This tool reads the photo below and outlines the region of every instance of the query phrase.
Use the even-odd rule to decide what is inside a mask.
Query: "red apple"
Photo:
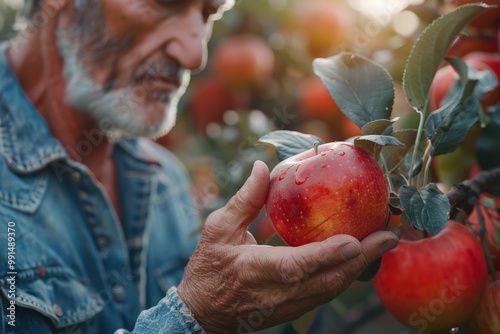
[[[320,241],[337,234],[349,234],[361,240],[369,234],[385,227],[388,219],[388,204],[389,196],[388,183],[384,174],[374,159],[362,149],[346,142],[334,142],[320,145],[317,153],[312,149],[293,156],[279,163],[271,172],[271,181],[266,206],[266,210],[278,233],[289,245],[296,246],[316,241]]]
[[[487,283],[488,276],[486,260],[480,243],[465,225],[449,220],[441,232],[435,236],[416,241],[401,240],[397,247],[383,255],[380,268],[374,279],[375,289],[384,307],[397,319],[403,324],[420,332],[446,330],[459,326],[469,318],[478,304]]]
[[[274,53],[266,42],[260,36],[249,34],[232,35],[224,39],[216,46],[212,56],[212,64],[215,74],[226,84],[231,87],[240,88],[246,88],[265,83],[271,78],[274,67]]]
[[[464,327],[467,334],[500,334],[500,281],[495,281],[487,286],[479,305],[471,317],[466,323]]]
[[[486,231],[486,239],[488,246],[489,251],[492,258],[495,270],[500,270],[500,245],[496,241],[496,235],[498,227],[494,226],[500,226],[500,216],[497,210],[492,208],[487,208],[482,205],[480,205],[482,215],[484,220]],[[473,223],[476,229],[479,227],[479,219],[478,214],[475,208],[469,216],[468,219],[471,223]],[[480,198],[483,199],[486,195],[482,194]]]

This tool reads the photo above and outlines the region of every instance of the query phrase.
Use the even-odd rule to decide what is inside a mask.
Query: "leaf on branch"
[[[450,209],[450,204],[446,195],[440,191],[434,183],[431,183],[419,189],[414,186],[404,186],[400,188],[399,193],[400,200],[404,211],[414,226],[424,230],[433,235],[438,234],[447,222]]]
[[[458,58],[447,58],[447,61],[452,65],[459,75],[460,79],[449,89],[445,97],[441,102],[440,107],[444,107],[448,104],[452,104],[462,97],[464,93],[464,87],[468,79],[469,80],[477,81],[473,89],[473,94],[479,102],[483,99],[484,95],[495,89],[498,85],[498,80],[495,74],[490,70],[478,70],[471,66],[468,66],[465,62]]]
[[[456,58],[447,59],[459,74],[460,78],[459,91],[453,94],[455,97],[431,114],[427,120],[425,127],[426,136],[431,139],[432,147],[430,152],[432,156],[448,153],[455,151],[464,140],[471,127],[477,122],[479,110],[481,110],[479,95],[482,99],[483,92],[482,89],[475,91],[476,85],[481,77],[486,78],[485,76],[480,74],[472,68],[468,67],[463,60]]]
[[[364,150],[374,157],[375,160],[378,160],[381,151],[383,147],[388,146],[398,147],[400,149],[404,149],[404,144],[397,139],[396,137],[384,135],[368,135],[364,136],[360,136],[354,139],[354,145]]]
[[[406,155],[413,146],[415,142],[417,134],[417,129],[405,129],[401,130],[395,131],[391,134],[394,137],[406,146],[403,148],[399,147],[395,148],[390,146],[382,148],[381,155],[385,162],[386,169],[390,172],[396,170],[401,164],[403,162]]]
[[[317,142],[322,145],[324,141],[318,137],[313,135],[301,133],[296,131],[278,130],[269,133],[259,138],[258,143],[268,144],[274,146],[276,150],[278,158],[281,161],[300,153],[313,148],[314,142]]]
[[[430,24],[422,33],[414,45],[407,60],[403,75],[403,87],[407,100],[411,106],[415,107],[420,110],[426,110],[424,117],[428,117],[427,99],[429,90],[433,79],[451,43],[455,38],[467,25],[474,17],[488,7],[486,4],[471,4],[461,6],[441,16]]]
[[[399,120],[399,116],[395,118],[390,120],[386,119],[380,119],[369,122],[364,125],[362,129],[362,135],[380,135],[384,134],[389,130],[393,128],[390,128],[392,124]]]
[[[314,73],[320,77],[330,94],[344,114],[361,128],[367,123],[379,119],[389,119],[392,109],[395,93],[393,81],[389,72],[382,66],[363,56],[354,53],[342,52],[335,56],[327,58],[318,58],[313,61],[313,65]]]

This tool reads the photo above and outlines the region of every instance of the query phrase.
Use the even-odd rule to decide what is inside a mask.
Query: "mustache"
[[[147,84],[148,80],[153,79],[159,79],[170,83],[178,87],[182,84],[183,78],[186,71],[179,62],[173,59],[162,56],[163,57],[150,58],[142,64],[133,72],[132,77],[126,82],[130,85],[134,85],[139,83],[143,83]],[[111,79],[104,84],[102,88],[104,93],[110,92],[119,82],[117,80]]]
[[[157,60],[155,59],[148,61],[137,69],[134,79],[135,82],[146,80],[149,78],[159,78],[166,81],[173,83],[179,86],[182,80],[185,70],[179,63],[173,59],[162,57]]]

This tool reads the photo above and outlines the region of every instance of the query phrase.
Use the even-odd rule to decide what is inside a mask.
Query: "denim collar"
[[[70,160],[70,156],[58,140],[52,137],[47,124],[25,94],[16,77],[10,69],[6,55],[7,43],[0,43],[0,153],[6,160],[10,168],[18,173],[27,174],[41,170],[54,161],[59,160]],[[141,149],[143,140],[134,138],[120,138],[116,143],[121,147],[132,157],[148,165],[160,163],[147,151]]]

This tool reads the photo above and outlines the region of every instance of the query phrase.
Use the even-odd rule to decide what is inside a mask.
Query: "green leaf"
[[[317,142],[321,144],[325,143],[319,137],[294,131],[282,130],[278,130],[269,133],[259,138],[258,143],[268,144],[274,146],[276,150],[278,158],[281,161],[290,157],[308,150],[314,147],[314,143]]]
[[[362,135],[380,135],[384,134],[389,127],[397,121],[399,120],[399,116],[395,118],[390,120],[386,119],[380,119],[369,122],[364,125],[362,129]]]
[[[430,24],[422,33],[414,45],[407,60],[403,75],[403,87],[407,100],[411,106],[418,108],[420,110],[426,110],[424,116],[427,117],[428,113],[427,100],[428,94],[433,78],[451,43],[454,39],[467,25],[474,17],[488,7],[484,4],[469,4],[457,8],[441,16]]]
[[[413,147],[416,140],[417,133],[417,129],[405,129],[401,130],[393,131],[392,136],[399,140],[399,141],[405,145],[404,148],[399,146],[397,148],[389,146],[382,148],[381,155],[384,160],[384,164],[389,172],[396,170],[400,165],[404,166],[403,162],[405,157],[411,148]]]
[[[384,146],[394,146],[404,148],[404,144],[402,143],[396,138],[392,136],[382,135],[367,135],[365,136],[361,136],[357,137],[354,141],[354,145],[361,148],[370,154],[374,159],[378,160],[379,155],[381,151]]]
[[[476,102],[472,102],[465,105],[460,105],[456,112],[450,115],[451,121],[445,120],[446,124],[438,128],[431,138],[432,147],[430,153],[433,156],[454,152],[465,139],[470,129],[476,122],[478,118],[477,113],[477,107],[479,103],[476,99]]]
[[[475,95],[475,89],[480,77],[487,77],[468,67],[463,60],[456,58],[452,59],[448,59],[450,63],[456,70],[460,77],[459,91],[455,94],[459,98],[454,98],[445,104],[429,116],[425,125],[426,136],[431,139],[432,147],[430,152],[432,156],[448,153],[455,151],[465,139],[469,130],[476,122],[478,118],[478,113],[481,108],[478,96],[485,94],[480,90]]]
[[[343,52],[335,56],[327,58],[318,58],[313,61],[314,74],[318,75],[341,110],[346,116],[361,128],[367,123],[379,119],[389,119],[392,109],[395,93],[392,78],[388,71],[382,66],[363,56],[352,53]]]
[[[413,225],[417,228],[423,229],[433,235],[438,234],[447,222],[450,209],[450,204],[447,196],[440,191],[434,183],[431,183],[420,189],[418,189],[414,186],[402,186],[399,191],[399,197],[405,213],[408,217]]]

